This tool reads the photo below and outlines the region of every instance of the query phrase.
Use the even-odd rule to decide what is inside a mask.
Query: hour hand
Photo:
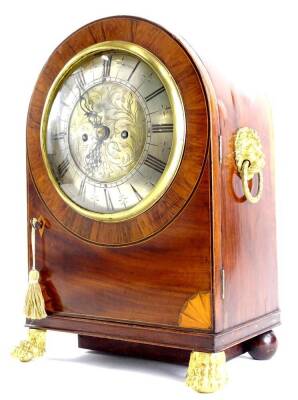
[[[86,116],[88,120],[94,128],[98,128],[101,124],[100,122],[100,118],[98,114],[93,108],[93,102],[88,99],[85,95],[80,94],[80,106]]]

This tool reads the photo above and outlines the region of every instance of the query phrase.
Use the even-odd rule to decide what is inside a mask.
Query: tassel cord
[[[31,269],[29,273],[29,279],[28,288],[25,301],[25,307],[24,309],[26,317],[30,319],[41,319],[46,318],[45,304],[39,281],[40,274],[36,268],[36,231],[39,227],[39,223],[37,219],[33,218],[31,222],[32,227],[31,232],[31,239],[32,261],[32,265]]]
[[[31,222],[32,227],[31,230],[31,241],[32,259],[32,270],[36,270],[36,255],[35,251],[36,245],[35,246],[36,240],[36,233],[37,225],[36,227],[37,221],[36,217],[35,219],[34,217]]]

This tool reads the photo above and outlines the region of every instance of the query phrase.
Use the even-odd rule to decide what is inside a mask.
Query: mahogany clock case
[[[206,67],[187,45],[156,24],[136,17],[118,16],[96,21],[85,26],[74,33],[55,49],[42,70],[33,92],[28,115],[27,136],[28,226],[30,218],[42,216],[48,221],[42,237],[37,238],[37,264],[40,268],[42,289],[45,299],[48,318],[38,321],[27,320],[27,326],[73,332],[80,334],[80,346],[92,348],[113,347],[119,350],[130,343],[156,353],[155,345],[165,353],[166,349],[197,350],[208,352],[225,350],[270,330],[279,323],[275,231],[274,181],[272,149],[272,131],[269,109],[263,100],[253,101],[240,95],[225,81]],[[93,220],[77,213],[63,201],[53,187],[43,163],[40,142],[40,124],[47,94],[57,74],[74,55],[92,44],[107,41],[128,41],[144,47],[160,59],[176,81],[184,103],[187,135],[183,159],[173,182],[162,198],[144,213],[126,221],[111,223]],[[264,189],[262,200],[256,205],[249,204],[242,195],[240,179],[235,165],[233,144],[235,132],[242,126],[251,126],[259,132],[266,157],[266,166],[264,170]],[[238,353],[244,351],[245,346],[238,345]],[[29,245],[29,263],[31,258]]]

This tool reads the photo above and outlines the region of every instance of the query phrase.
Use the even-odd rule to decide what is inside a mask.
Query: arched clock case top
[[[179,214],[189,199],[200,180],[206,159],[209,139],[209,114],[206,97],[199,72],[190,55],[180,42],[162,28],[152,22],[130,17],[116,17],[93,22],[75,32],[57,47],[48,60],[41,73],[34,89],[29,109],[27,129],[27,152],[29,169],[38,192],[52,215],[67,229],[81,238],[99,245],[118,246],[126,245],[141,241],[159,232]],[[42,156],[40,136],[41,119],[48,93],[54,81],[67,62],[83,50],[97,43],[119,41],[133,43],[149,51],[161,61],[171,74],[181,94],[185,113],[186,138],[183,156],[178,170],[170,186],[159,200],[144,212],[124,221],[110,222],[98,221],[80,214],[68,205],[55,190],[47,172]]]

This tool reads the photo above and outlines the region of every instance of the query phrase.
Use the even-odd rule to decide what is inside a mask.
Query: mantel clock
[[[187,384],[201,392],[215,391],[226,382],[225,361],[247,351],[256,359],[270,358],[276,350],[276,339],[271,329],[279,323],[277,292],[272,128],[269,108],[264,100],[247,98],[206,66],[188,45],[155,23],[137,17],[117,16],[95,21],[76,31],[59,45],[48,59],[36,83],[29,108],[27,128],[28,227],[30,274],[26,311],[29,337],[13,351],[22,361],[43,354],[45,330],[50,329],[77,333],[80,347],[142,357],[188,363]]]

